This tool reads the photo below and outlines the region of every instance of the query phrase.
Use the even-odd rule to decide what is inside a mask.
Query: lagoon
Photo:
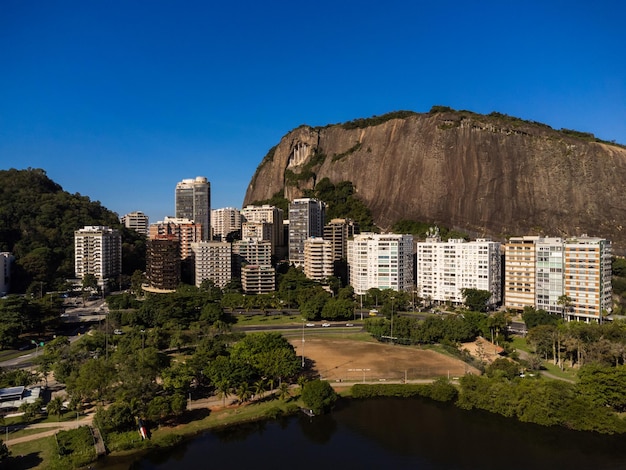
[[[461,410],[453,406],[420,399],[383,399],[341,400],[332,414],[310,418],[302,413],[279,420],[243,424],[220,430],[207,432],[172,449],[160,450],[123,460],[109,457],[99,462],[95,468],[111,470],[152,470],[226,468],[274,469],[279,468],[318,469],[330,466],[346,469],[359,468],[373,469],[398,467],[429,470],[560,469],[626,469],[626,448],[623,436],[606,436],[522,423],[485,412]]]

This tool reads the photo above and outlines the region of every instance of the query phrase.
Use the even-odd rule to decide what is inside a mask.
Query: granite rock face
[[[571,236],[585,234],[612,239],[617,253],[626,250],[626,199],[623,194],[626,177],[626,149],[621,146],[591,141],[541,125],[503,116],[487,116],[466,112],[446,112],[424,114],[409,113],[401,118],[382,119],[369,124],[367,120],[316,128],[302,126],[288,133],[260,164],[247,189],[244,205],[271,197],[282,189],[287,199],[296,198],[322,178],[327,177],[333,182],[352,181],[359,198],[370,208],[377,224],[385,230],[400,219],[423,221],[464,230],[475,236],[488,236],[501,241],[510,236],[537,234],[549,236]]]

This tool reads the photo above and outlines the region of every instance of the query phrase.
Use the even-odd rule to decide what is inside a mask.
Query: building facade
[[[135,211],[125,215],[120,219],[122,224],[127,228],[134,230],[142,235],[147,237],[149,233],[149,218],[143,212],[139,211]]]
[[[236,277],[242,277],[242,268],[247,265],[268,266],[272,266],[272,246],[270,241],[266,240],[248,239],[236,241],[232,244],[233,262],[233,275]]]
[[[242,225],[242,233],[241,240],[254,239],[260,241],[270,241],[270,246],[273,247],[272,242],[274,234],[274,227],[272,223],[266,222],[244,222]],[[276,251],[272,247],[272,254]]]
[[[359,233],[358,223],[356,224],[350,219],[332,219],[329,223],[324,226],[323,233],[323,238],[331,242],[333,250],[333,259],[336,261],[343,259],[347,259],[347,240]]]
[[[247,294],[263,294],[275,291],[276,273],[274,267],[266,265],[261,266],[257,265],[247,265],[242,267],[242,273],[241,278],[243,291]]]
[[[14,257],[11,253],[7,252],[0,252],[0,297],[7,295],[10,291],[11,285],[11,277],[12,265],[14,261]]]
[[[566,320],[593,321],[603,321],[604,316],[611,313],[612,307],[612,270],[611,265],[612,255],[611,244],[607,239],[585,236],[567,239],[564,246],[564,293],[567,302],[562,302],[564,309],[564,316]]]
[[[227,242],[209,241],[192,243],[191,247],[194,255],[195,277],[195,284],[198,288],[204,280],[210,280],[214,282],[217,287],[223,288],[232,278],[232,261],[231,244]]]
[[[504,278],[505,294],[505,307],[522,312],[525,306],[540,309],[554,314],[558,314],[568,321],[601,321],[612,310],[611,261],[611,243],[606,239],[584,236],[565,239],[530,236],[511,238],[505,247],[505,274]]]
[[[311,237],[304,241],[304,273],[309,279],[321,281],[333,275],[334,257],[332,241],[318,237]]]
[[[75,272],[77,277],[81,279],[87,274],[91,274],[95,276],[100,286],[104,288],[107,280],[117,278],[121,272],[122,261],[121,240],[121,236],[118,230],[105,226],[87,226],[74,232],[75,252]]]
[[[241,217],[241,213],[238,209],[230,207],[211,210],[211,227],[214,240],[223,241],[227,241],[228,236],[241,230],[241,226],[242,222]]]
[[[294,199],[289,206],[289,262],[297,267],[303,266],[304,262],[304,241],[311,237],[323,237],[323,232],[325,212],[325,204],[321,201],[311,198]]]
[[[370,288],[387,289],[410,292],[413,287],[413,235],[362,233],[354,236],[353,240],[349,240],[347,245],[348,259],[349,282],[357,295],[365,294]]]
[[[179,246],[180,242],[177,236],[172,234],[159,236],[147,240],[146,263],[146,270],[147,286],[144,286],[144,290],[151,292],[174,292],[181,281],[181,267],[180,250]]]
[[[536,259],[536,250],[535,245],[539,238],[535,236],[525,236],[521,237],[511,237],[504,247],[505,260],[504,291],[504,306],[509,309],[522,312],[525,307],[535,307],[535,299]]]
[[[418,296],[429,302],[460,304],[464,303],[465,299],[463,293],[463,289],[475,289],[488,291],[492,294],[488,303],[492,306],[501,302],[501,244],[485,239],[478,239],[469,243],[462,239],[451,239],[443,242],[438,236],[430,236],[423,242],[417,243],[417,273],[416,288]]]
[[[184,218],[179,218],[165,217],[163,221],[150,225],[149,236],[152,239],[167,235],[173,235],[177,237],[179,241],[179,255],[181,260],[189,259],[192,255],[191,244],[197,242],[202,241],[202,226],[198,223],[196,223],[191,220]]]
[[[209,241],[211,237],[211,201],[210,184],[206,177],[199,176],[194,179],[185,179],[176,184],[175,195],[175,217],[188,219],[198,224],[202,227],[201,241]]]
[[[277,257],[281,258],[284,254],[285,239],[283,226],[284,220],[283,210],[274,206],[268,205],[256,206],[250,205],[241,210],[242,222],[255,223],[264,223],[271,224],[271,236],[270,240],[272,244],[272,254]],[[244,236],[242,232],[242,240],[251,236]]]

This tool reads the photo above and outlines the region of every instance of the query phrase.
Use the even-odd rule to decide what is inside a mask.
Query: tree
[[[558,299],[556,303],[562,307],[562,315],[563,319],[565,319],[566,313],[570,311],[572,307],[573,303],[573,299],[567,295],[563,294]]]
[[[51,400],[47,405],[46,409],[49,416],[53,415],[57,415],[59,421],[63,413],[63,399],[58,396]]]
[[[252,392],[247,382],[242,382],[237,388],[236,393],[240,403],[244,403],[251,399],[251,395],[252,397]]]
[[[337,395],[329,382],[317,379],[307,382],[304,386],[302,394],[302,399],[305,405],[316,414],[322,414],[330,411],[337,399]]]
[[[485,312],[487,308],[487,303],[491,297],[491,292],[484,290],[477,289],[471,288],[465,288],[461,291],[464,298],[464,302],[467,308],[473,311]]]
[[[534,308],[529,306],[525,306],[523,311],[522,318],[527,328],[530,329],[540,325],[556,325],[559,320],[558,316],[553,315],[542,309],[537,310]]]
[[[0,462],[7,460],[11,455],[11,453],[6,444],[0,438]]]

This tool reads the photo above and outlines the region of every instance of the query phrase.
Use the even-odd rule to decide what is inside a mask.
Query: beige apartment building
[[[317,237],[311,237],[304,241],[304,273],[309,279],[321,281],[333,275],[334,258],[333,255],[333,246],[332,241]]]

